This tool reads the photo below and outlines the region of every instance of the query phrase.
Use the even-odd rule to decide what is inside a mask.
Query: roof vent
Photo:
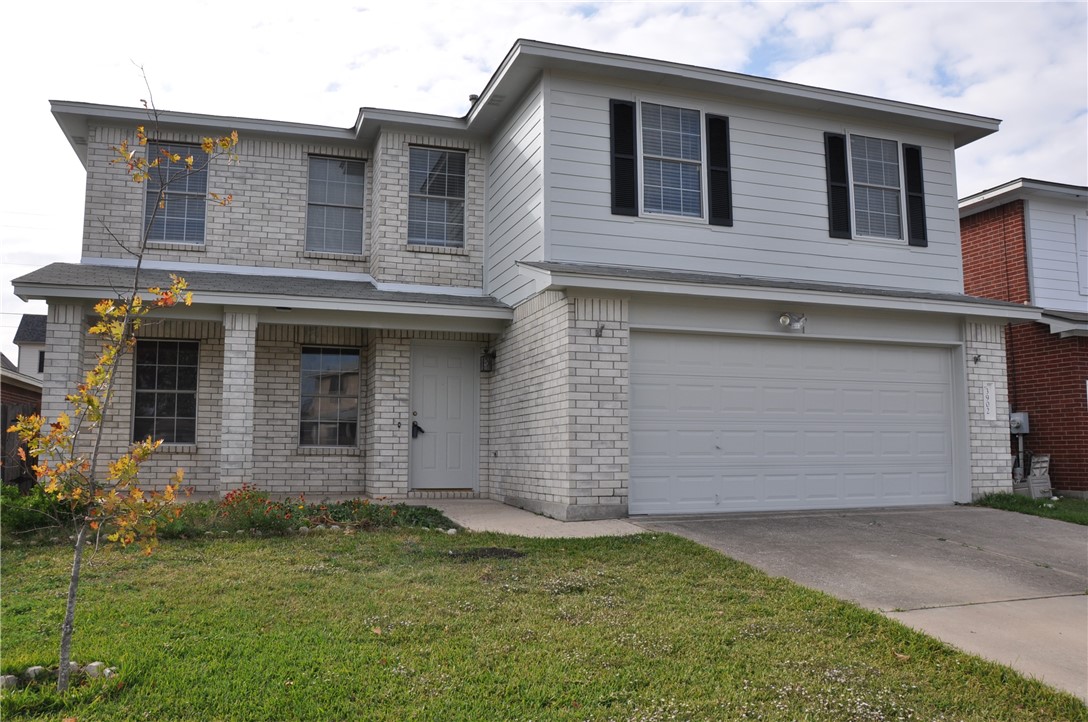
[[[475,104],[478,100],[480,95],[476,94],[470,94],[468,97],[469,101],[471,104]]]

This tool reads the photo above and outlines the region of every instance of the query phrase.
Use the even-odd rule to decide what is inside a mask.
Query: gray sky
[[[479,92],[514,41],[519,37],[735,71],[1003,119],[1001,131],[956,153],[960,197],[1021,177],[1088,186],[1088,2],[1000,3],[732,3],[416,2],[236,1],[171,3],[64,0],[51,3],[8,2],[0,12],[0,24],[9,31],[0,52],[5,100],[0,122],[8,146],[0,196],[0,348],[14,360],[13,334],[21,313],[45,313],[44,303],[23,304],[12,295],[11,279],[50,262],[79,260],[85,174],[48,110],[48,99],[137,106],[147,94],[137,66],[145,67],[158,108],[349,127],[361,105],[461,116],[468,110],[468,94]]]

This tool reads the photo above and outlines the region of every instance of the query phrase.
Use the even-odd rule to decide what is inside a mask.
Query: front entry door
[[[478,489],[479,390],[478,349],[473,345],[418,341],[413,343],[411,354],[411,390],[412,436],[410,440],[409,472],[412,489]]]

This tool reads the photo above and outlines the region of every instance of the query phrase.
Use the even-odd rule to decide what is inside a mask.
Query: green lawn
[[[81,662],[100,660],[120,668],[119,678],[80,689],[64,702],[43,689],[3,692],[2,719],[155,720],[1057,720],[1088,720],[1088,710],[1077,699],[950,648],[875,614],[802,588],[668,534],[582,540],[538,540],[494,535],[398,530],[369,533],[165,542],[153,556],[103,549],[86,565],[73,656]],[[70,553],[66,548],[7,544],[3,547],[2,670],[8,674],[34,664],[53,665]],[[501,557],[490,548],[513,549],[524,556]]]
[[[977,505],[993,508],[1012,511],[1074,523],[1088,525],[1088,499],[1068,498],[1064,497],[1054,500],[1050,498],[1040,499],[1033,499],[1029,497],[1007,493],[1000,493],[986,496],[977,501]]]

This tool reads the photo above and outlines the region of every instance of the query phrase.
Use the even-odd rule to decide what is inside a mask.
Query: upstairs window
[[[137,344],[135,355],[135,379],[133,441],[141,441],[149,437],[168,443],[196,443],[196,398],[198,371],[198,342],[141,340]]]
[[[148,160],[159,159],[159,166],[150,170],[150,178],[145,184],[145,226],[148,230],[148,241],[201,245],[205,239],[205,221],[208,186],[208,165],[191,170],[186,167],[184,159],[190,155],[199,160],[206,157],[199,147],[174,143],[168,144],[148,143]],[[180,160],[176,162],[165,157],[163,151],[180,156]],[[159,190],[164,190],[164,204],[160,207]]]
[[[895,141],[856,135],[850,135],[851,166],[853,183],[855,228],[858,235],[882,238],[897,239],[902,238],[900,179],[900,166],[898,156],[898,145]]]
[[[461,248],[464,244],[464,220],[467,153],[423,147],[410,147],[408,242],[414,244]]]
[[[698,218],[702,217],[702,143],[699,111],[649,103],[641,103],[641,130],[643,165],[643,211],[649,213],[660,213]]]
[[[637,216],[641,215],[668,216],[690,219],[705,219],[709,225],[733,226],[730,156],[729,118],[696,110],[646,102],[610,100],[611,211],[613,215]]]
[[[309,162],[308,198],[306,244],[306,251],[362,255],[363,249],[364,196],[365,184],[365,166],[363,161],[311,156]]]
[[[900,240],[906,235],[909,246],[926,247],[928,243],[922,152],[921,146],[902,144],[902,156],[897,141],[852,134],[824,133],[830,237],[848,239],[854,236]]]
[[[301,354],[301,382],[299,428],[299,444],[305,446],[356,446],[358,436],[360,381],[360,352],[356,349],[304,347]]]

